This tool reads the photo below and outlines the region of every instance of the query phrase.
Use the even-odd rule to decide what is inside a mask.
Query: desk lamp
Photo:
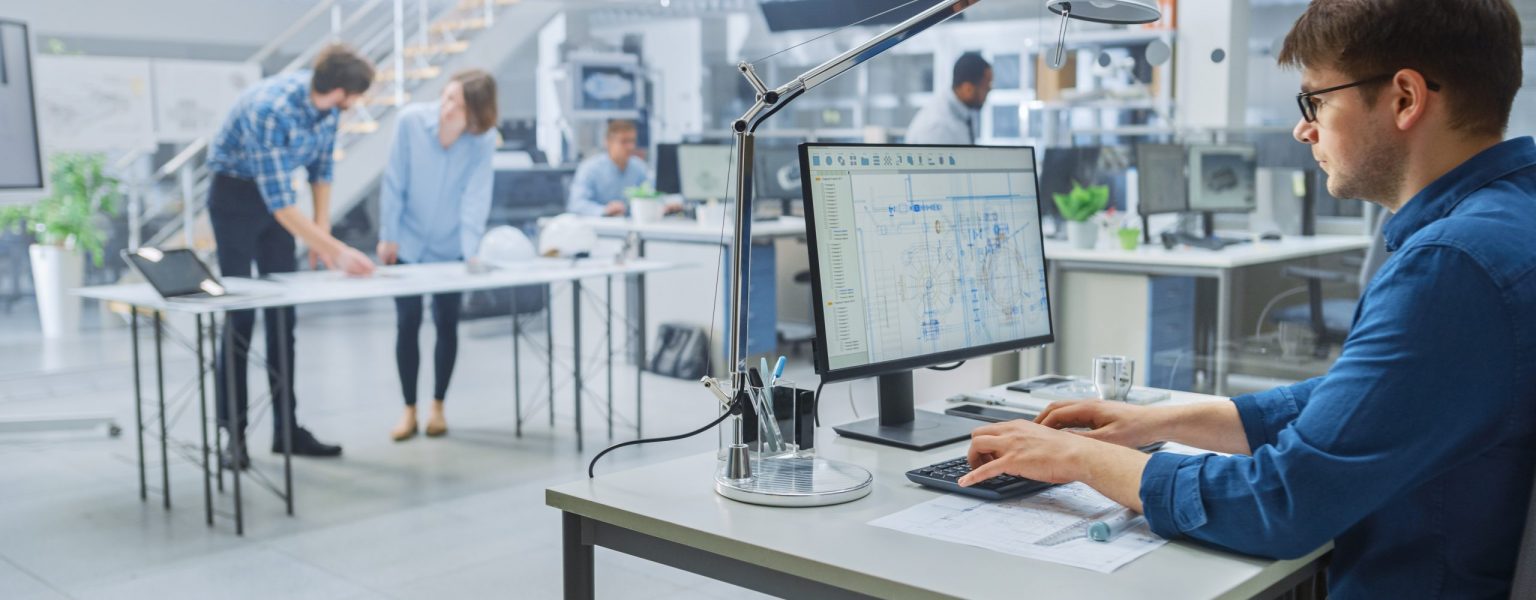
[[[714,378],[704,377],[704,385],[743,406],[750,406],[747,357],[750,251],[755,130],[799,96],[967,9],[980,0],[944,0],[861,44],[804,73],[778,88],[768,89],[750,62],[738,62],[738,69],[755,92],[755,103],[733,124],[736,212],[734,239],[731,250],[729,331],[728,358],[731,379],[728,391]],[[800,455],[761,459],[754,466],[745,443],[741,414],[734,414],[727,425],[732,439],[715,474],[715,489],[721,496],[748,503],[775,506],[824,506],[863,498],[872,488],[872,477],[867,470],[848,464]],[[1112,23],[1142,23],[1158,20],[1160,13],[1150,0],[1092,0],[1075,2],[1052,0],[1046,6],[1064,17]]]
[[[1161,18],[1161,13],[1154,0],[1047,0],[1045,7],[1048,11],[1062,16],[1055,53],[1048,66],[1054,70],[1060,69],[1063,63],[1066,30],[1069,19],[1108,24],[1139,24],[1155,22]]]

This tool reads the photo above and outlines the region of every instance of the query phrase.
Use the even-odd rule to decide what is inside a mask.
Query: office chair
[[[1358,272],[1344,272],[1306,267],[1287,267],[1284,271],[1285,276],[1305,280],[1308,302],[1283,308],[1275,312],[1271,320],[1277,324],[1285,322],[1306,324],[1312,331],[1316,341],[1315,354],[1324,355],[1330,346],[1340,344],[1347,338],[1359,300],[1343,298],[1324,299],[1322,287],[1324,283],[1342,284],[1354,282],[1362,294],[1389,254],[1386,250],[1382,230],[1392,213],[1382,210],[1371,228],[1373,242],[1363,259],[1345,259],[1345,265],[1359,267]]]

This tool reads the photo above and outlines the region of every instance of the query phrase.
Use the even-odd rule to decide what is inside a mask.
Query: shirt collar
[[[971,115],[972,109],[961,101],[952,90],[946,95],[948,108],[958,120],[965,121],[969,120]]]
[[[314,105],[310,95],[313,75],[311,71],[305,70],[296,72],[295,83],[289,93],[289,101],[301,115],[313,121],[321,119],[329,115],[331,111],[323,113]]]
[[[1471,193],[1513,172],[1536,165],[1536,144],[1531,137],[1521,137],[1502,142],[1481,152],[1453,169],[1424,188],[1405,204],[1385,225],[1382,232],[1388,251],[1395,251],[1410,237],[1425,227],[1449,214]]]

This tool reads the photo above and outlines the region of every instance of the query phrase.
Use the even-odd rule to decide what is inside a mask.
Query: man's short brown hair
[[[634,121],[625,119],[617,119],[609,122],[607,126],[606,137],[609,138],[625,133],[638,133],[638,127]]]
[[[498,119],[498,112],[495,81],[489,73],[480,69],[467,69],[456,73],[451,77],[451,81],[458,82],[461,86],[464,99],[468,130],[475,134],[482,134],[494,127]]]
[[[341,44],[332,44],[322,49],[317,56],[314,64],[311,87],[316,93],[325,94],[339,88],[345,90],[348,95],[362,94],[367,91],[375,78],[375,69],[371,62],[349,47]]]
[[[1519,17],[1509,0],[1313,0],[1286,37],[1277,60],[1284,66],[1333,69],[1354,80],[1383,76],[1404,68],[1416,70],[1426,79],[1440,84],[1451,114],[1451,127],[1477,135],[1504,135],[1513,101],[1522,81],[1522,47]],[[1374,103],[1379,85],[1361,88],[1368,102]]]

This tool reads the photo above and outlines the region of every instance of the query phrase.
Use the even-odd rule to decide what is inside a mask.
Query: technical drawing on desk
[[[819,250],[824,257],[823,289],[833,291],[823,299],[826,323],[836,332],[828,348],[830,366],[874,363],[1049,334],[1045,273],[1030,265],[1044,265],[1035,182],[1027,148],[994,164],[983,164],[998,154],[977,153],[977,149],[929,149],[913,157],[894,149],[843,151],[843,166],[816,167],[820,157],[812,156]]]

